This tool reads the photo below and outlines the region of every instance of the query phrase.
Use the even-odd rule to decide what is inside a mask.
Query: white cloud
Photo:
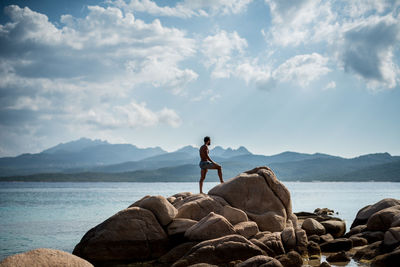
[[[375,90],[381,90],[387,88],[395,88],[399,83],[399,78],[400,73],[399,68],[395,61],[393,52],[400,39],[400,24],[399,17],[396,18],[391,15],[387,15],[382,17],[372,16],[367,19],[360,21],[345,24],[342,37],[339,42],[339,47],[338,56],[340,61],[343,65],[344,69],[353,73],[365,80],[369,88]]]
[[[204,64],[208,67],[213,66],[212,77],[217,78],[225,78],[229,77],[232,71],[232,64],[236,64],[231,59],[237,60],[247,46],[247,41],[239,36],[237,32],[229,33],[223,30],[222,30],[214,35],[208,36],[203,40],[201,50],[206,59]]]
[[[153,98],[145,99],[149,106],[138,100],[138,91],[144,88],[158,88],[175,93],[181,93],[188,84],[197,79],[198,74],[190,68],[180,66],[196,53],[195,41],[187,37],[185,32],[171,27],[166,27],[158,20],[148,23],[134,18],[133,14],[122,11],[115,7],[104,8],[97,6],[88,6],[88,13],[83,19],[64,14],[59,23],[50,22],[47,17],[26,7],[8,6],[5,11],[12,21],[0,26],[0,116],[0,129],[3,129],[2,140],[10,140],[18,136],[23,136],[28,140],[45,141],[42,136],[57,135],[89,135],[104,136],[104,132],[122,129],[154,127],[161,125],[169,127],[179,127],[182,122],[178,112],[166,103],[164,108],[153,110]],[[4,151],[10,151],[7,146]]]
[[[185,18],[189,18],[195,16],[212,16],[220,14],[224,15],[229,14],[235,14],[245,11],[248,4],[252,2],[252,0],[221,0],[217,1],[211,0],[205,0],[201,1],[195,0],[186,0],[178,2],[175,6],[158,6],[156,2],[149,0],[132,0],[128,1],[120,0],[115,1],[109,1],[113,4],[128,11],[139,12],[145,12],[157,16],[165,16]]]
[[[333,81],[329,82],[324,88],[324,90],[327,90],[336,88],[336,83]]]
[[[302,45],[330,51],[330,60],[334,61],[346,71],[354,74],[365,82],[368,88],[375,90],[391,89],[399,85],[399,66],[395,59],[395,44],[399,42],[400,18],[397,11],[400,6],[400,2],[387,0],[374,1],[370,0],[340,1],[335,2],[306,0],[298,1],[283,0],[285,1],[265,0],[270,8],[272,20],[272,26],[267,32],[264,28],[262,33],[267,43],[272,47],[298,47]]]
[[[256,60],[239,64],[236,69],[236,75],[244,80],[248,83],[254,83],[259,88],[269,90],[274,88],[280,83],[288,82],[304,88],[310,85],[310,83],[317,80],[332,70],[328,66],[329,59],[317,53],[311,53],[313,54],[297,55],[287,60],[275,68],[267,65],[260,65]]]
[[[282,82],[289,82],[298,83],[301,87],[305,87],[309,85],[312,81],[316,80],[331,71],[327,66],[329,59],[317,53],[311,53],[313,54],[297,55],[289,59],[282,64],[273,72],[273,76],[278,80]]]
[[[133,128],[146,126],[147,127],[155,126],[159,124],[166,124],[173,127],[177,127],[181,124],[181,120],[178,114],[173,109],[164,108],[158,111],[153,111],[146,107],[146,103],[140,103],[132,102],[126,105],[112,106],[107,105],[99,107],[94,107],[86,112],[82,112],[78,118],[81,121],[100,128]]]

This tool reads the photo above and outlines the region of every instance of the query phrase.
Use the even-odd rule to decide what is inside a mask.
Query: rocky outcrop
[[[304,258],[319,261],[323,252],[335,253],[328,261],[345,260],[355,251],[348,252],[354,247],[359,247],[353,258],[375,260],[376,264],[386,263],[397,257],[396,250],[400,243],[400,200],[387,199],[366,207],[359,212],[351,230],[345,235],[346,223],[339,218],[333,217],[334,212],[326,208],[316,209],[314,213],[308,212],[293,213],[289,191],[276,177],[269,167],[260,167],[240,174],[210,190],[209,195],[184,192],[166,198],[161,196],[146,196],[87,232],[76,246],[73,253],[97,265],[140,264],[159,267],[172,266],[301,266]]]
[[[229,235],[216,239],[204,241],[196,245],[183,257],[172,265],[174,267],[188,266],[199,263],[203,263],[219,265],[226,264],[230,262],[239,260],[244,261],[254,256],[265,254],[261,249],[240,235]]]
[[[352,224],[351,228],[357,227],[355,226],[366,224],[369,218],[375,213],[379,211],[393,206],[400,205],[400,200],[395,199],[391,198],[386,198],[374,204],[366,206],[360,210],[357,214],[355,219]]]
[[[214,213],[210,212],[207,216],[203,218],[198,222],[188,229],[184,236],[190,240],[208,240],[217,238],[228,235],[234,234],[236,233],[233,227],[229,222],[229,221],[222,216]]]
[[[63,251],[52,249],[43,248],[39,248],[23,253],[10,256],[1,261],[0,264],[1,267],[27,267],[58,266],[85,267],[93,267],[93,265],[87,261],[83,259],[69,253]]]
[[[357,250],[353,258],[359,261],[372,261],[371,266],[397,266],[400,259],[400,227],[396,227],[397,224],[400,217],[400,200],[390,198],[386,198],[372,205],[369,205],[363,208],[358,212],[350,231],[344,235],[353,241],[353,246],[360,245],[364,245],[367,243],[369,244]]]
[[[307,218],[302,224],[302,229],[306,231],[307,235],[321,235],[325,234],[326,231],[323,225],[314,219],[310,218]]]
[[[161,225],[164,226],[168,224],[174,219],[177,214],[177,210],[167,199],[162,196],[145,196],[140,200],[131,205],[130,207],[140,207],[148,210],[152,212],[156,217]]]
[[[132,207],[119,212],[108,219],[90,230],[85,234],[79,244],[78,243],[72,253],[91,262],[123,261],[126,260],[145,260],[159,257],[168,251],[168,238],[163,228],[161,227],[153,213],[149,210],[137,207]]]
[[[233,207],[243,210],[251,220],[255,221],[261,231],[281,232],[286,226],[286,224],[292,214],[292,210],[290,194],[286,187],[278,180],[272,170],[267,167],[260,167],[243,173],[222,184],[218,185],[209,191],[209,195],[215,195],[223,198]]]

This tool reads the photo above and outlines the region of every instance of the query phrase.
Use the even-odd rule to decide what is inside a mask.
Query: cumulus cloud
[[[126,127],[133,128],[146,126],[147,127],[154,126],[162,123],[173,127],[177,127],[181,124],[181,120],[177,113],[173,109],[164,108],[158,111],[153,111],[146,107],[146,103],[140,103],[132,102],[126,105],[93,107],[85,112],[80,113],[77,119],[90,124],[102,129],[103,128],[122,128]]]
[[[396,11],[400,5],[400,1],[383,0],[379,1],[365,0],[331,2],[327,1],[314,1],[310,0],[290,1],[265,0],[270,8],[272,20],[272,27],[263,33],[267,43],[274,47],[282,46],[287,47],[297,47],[301,45],[314,46],[330,51],[330,59],[349,73],[353,73],[365,81],[368,87],[374,90],[395,88],[399,83],[399,66],[394,57],[395,51],[395,45],[399,40],[399,30],[400,24],[399,15]]]
[[[203,40],[202,45],[202,52],[206,59],[204,63],[208,67],[213,66],[212,77],[217,78],[226,78],[230,76],[232,71],[232,64],[234,64],[231,59],[238,60],[238,56],[242,54],[244,49],[248,45],[246,40],[240,37],[236,31],[229,33],[223,30],[221,30],[214,35],[208,36]]]
[[[88,6],[88,15],[82,18],[77,18],[70,15],[63,15],[58,23],[50,22],[46,15],[34,11],[28,8],[11,5],[4,9],[11,21],[0,26],[0,127],[5,127],[10,134],[24,129],[25,134],[50,133],[50,122],[75,132],[77,127],[99,131],[101,129],[140,127],[151,127],[164,124],[176,128],[182,123],[177,111],[169,107],[154,111],[145,104],[136,102],[135,91],[142,87],[159,88],[175,94],[183,92],[186,86],[198,78],[198,74],[190,68],[181,67],[182,63],[196,53],[195,41],[187,37],[185,32],[175,28],[163,26],[157,19],[149,23],[136,19],[130,12],[122,12],[119,8],[113,7]],[[3,136],[3,140],[10,139],[10,136]],[[129,100],[129,104],[122,104]]]
[[[258,88],[269,90],[277,86],[277,84],[287,82],[305,88],[312,82],[329,73],[332,70],[328,67],[329,59],[317,53],[310,54],[298,55],[288,59],[277,67],[273,68],[270,66],[260,66],[256,61],[239,64],[236,70],[236,75],[244,79],[247,83],[254,82]]]
[[[236,14],[245,10],[248,4],[252,2],[252,0],[221,0],[217,1],[211,0],[202,1],[192,0],[186,0],[178,2],[175,6],[159,6],[156,2],[149,0],[133,0],[127,1],[121,0],[111,1],[110,2],[117,6],[129,11],[138,12],[145,12],[157,16],[164,16],[185,18],[189,18],[195,16],[204,16],[202,17],[212,16],[220,14],[224,15],[229,14]]]
[[[399,68],[395,63],[393,53],[395,45],[398,44],[400,37],[400,23],[398,19],[389,15],[384,17],[372,17],[357,24],[353,23],[349,24],[343,35],[343,39],[341,44],[340,57],[343,63],[345,70],[355,73],[360,77],[366,80],[369,87],[373,89],[388,88],[393,88],[398,84]]]

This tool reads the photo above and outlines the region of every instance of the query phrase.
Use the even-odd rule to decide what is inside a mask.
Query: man
[[[209,156],[209,152],[208,147],[211,143],[211,141],[210,137],[206,136],[205,138],[204,136],[204,145],[201,146],[199,151],[200,153],[200,157],[201,161],[200,161],[199,165],[201,169],[201,177],[199,183],[200,189],[200,193],[203,194],[202,189],[203,185],[208,169],[217,169],[218,171],[218,175],[221,183],[223,183],[224,182],[222,176],[222,167],[211,159]]]

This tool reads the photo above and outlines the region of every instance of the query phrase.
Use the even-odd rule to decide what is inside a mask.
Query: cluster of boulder
[[[334,212],[328,209],[318,209],[311,213],[307,212],[293,213],[290,194],[286,187],[278,180],[272,170],[267,167],[259,167],[252,170],[242,173],[222,184],[217,185],[206,194],[179,193],[167,198],[160,196],[146,196],[106,220],[88,231],[74,249],[68,266],[142,266],[235,266],[239,267],[254,266],[301,266],[305,264],[316,266],[330,266],[329,262],[347,262],[351,258],[377,266],[396,266],[400,261],[400,200],[392,199],[384,199],[373,205],[365,207],[359,211],[348,233],[345,222],[333,216]],[[12,256],[3,261],[0,266],[12,266],[14,256],[14,263],[27,253]],[[325,261],[321,263],[321,253],[328,255]],[[58,251],[44,251],[51,254]],[[2,264],[8,260],[8,265]],[[50,266],[65,266],[59,264]]]

